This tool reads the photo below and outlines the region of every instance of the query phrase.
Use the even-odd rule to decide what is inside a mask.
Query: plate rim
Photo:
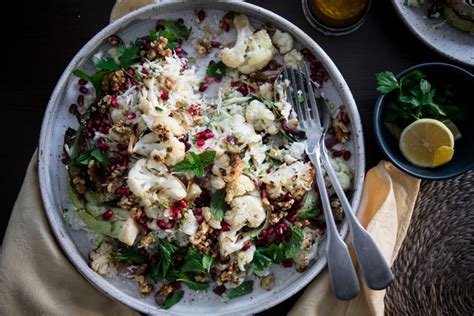
[[[172,310],[165,310],[153,307],[136,297],[126,294],[95,273],[89,266],[78,252],[74,242],[67,232],[67,228],[61,215],[54,204],[54,199],[50,193],[52,186],[49,175],[49,160],[58,158],[53,156],[47,150],[51,142],[48,136],[54,123],[52,119],[57,100],[65,91],[66,83],[74,68],[109,35],[114,33],[135,20],[159,10],[165,11],[177,7],[183,10],[198,6],[212,6],[213,9],[242,11],[272,20],[290,30],[292,34],[300,38],[302,43],[317,53],[335,84],[344,104],[349,110],[353,119],[351,121],[353,134],[356,140],[354,144],[356,153],[352,203],[353,209],[357,211],[361,197],[365,172],[365,153],[361,119],[355,101],[347,84],[334,63],[319,45],[302,30],[290,21],[268,10],[249,3],[243,2],[202,0],[190,2],[180,1],[160,3],[146,6],[132,12],[111,23],[102,29],[83,46],[69,62],[57,83],[50,97],[44,116],[40,133],[38,157],[38,171],[41,195],[45,212],[52,231],[61,248],[76,270],[101,292],[111,298],[135,310],[149,314],[161,313],[171,315],[179,315]],[[314,279],[326,266],[326,258],[323,254],[307,272],[307,274],[289,285],[285,290],[274,295],[274,299],[267,302],[263,302],[248,304],[237,311],[232,311],[221,313],[222,315],[260,312],[286,300],[295,294]],[[340,230],[341,237],[346,237],[348,232],[348,223],[344,221]]]
[[[449,59],[463,64],[464,65],[472,67],[474,66],[474,58],[471,63],[467,59],[465,60],[451,55],[444,50],[435,45],[433,42],[429,41],[429,39],[425,37],[423,33],[410,23],[403,13],[402,11],[402,7],[405,4],[401,4],[396,0],[391,0],[393,6],[396,12],[399,17],[403,22],[408,29],[422,42],[427,46],[441,55]],[[451,28],[455,28],[453,27],[450,25]],[[474,42],[474,35],[473,40]]]

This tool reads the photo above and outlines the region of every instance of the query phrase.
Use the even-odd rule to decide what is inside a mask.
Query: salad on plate
[[[141,296],[153,295],[158,305],[167,309],[181,300],[184,286],[195,291],[212,291],[227,300],[251,293],[256,279],[262,288],[271,289],[277,277],[270,268],[278,264],[302,272],[317,256],[317,247],[326,227],[314,181],[315,170],[304,151],[303,134],[298,128],[298,118],[286,99],[289,82],[278,79],[282,66],[294,66],[307,60],[311,68],[314,80],[323,85],[325,69],[307,48],[296,49],[292,35],[267,25],[255,29],[245,15],[229,13],[221,18],[219,31],[195,33],[206,16],[205,11],[198,11],[192,28],[180,20],[159,20],[147,35],[127,44],[116,34],[109,38],[110,49],[96,54],[93,59],[96,70],[93,74],[76,68],[78,95],[77,104],[71,105],[70,112],[77,117],[77,126],[66,129],[63,162],[67,169],[71,206],[64,215],[72,227],[88,231],[95,243],[90,255],[90,267],[99,274],[133,279]],[[352,155],[345,147],[351,136],[348,113],[342,107],[334,110],[333,123],[327,142],[333,150],[333,164],[345,191],[351,190],[352,171],[348,163]],[[336,196],[331,195],[332,206],[337,222],[342,221],[342,210]],[[236,37],[228,43],[220,42],[220,36],[232,28],[236,28]]]

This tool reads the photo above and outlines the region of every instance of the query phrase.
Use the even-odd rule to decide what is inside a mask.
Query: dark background
[[[29,161],[37,145],[43,114],[54,86],[68,63],[81,47],[102,28],[108,24],[109,14],[115,0],[50,0],[48,1],[28,1],[21,4],[20,14],[23,19],[18,26],[14,24],[3,26],[3,33],[8,33],[12,36],[10,31],[17,29],[23,31],[4,42],[4,53],[7,53],[2,71],[0,90],[2,103],[3,122],[0,126],[0,133],[3,137],[0,154],[0,160],[3,171],[0,180],[0,188],[2,195],[0,229],[0,240],[2,240],[12,208],[19,190]],[[311,28],[302,14],[300,0],[253,0],[247,1],[268,9],[282,16],[300,27],[322,47],[338,67],[350,87],[358,106],[364,127],[367,158],[367,168],[373,167],[383,157],[375,142],[372,127],[372,113],[376,98],[374,73],[384,70],[390,70],[396,73],[415,64],[434,61],[455,63],[433,52],[416,38],[401,21],[388,0],[374,0],[366,23],[354,33],[341,37],[326,37]],[[296,296],[263,314],[285,314],[296,300]]]

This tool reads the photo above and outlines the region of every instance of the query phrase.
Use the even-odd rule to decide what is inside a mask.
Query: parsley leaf
[[[284,260],[285,244],[281,243],[277,245],[275,244],[271,244],[270,246],[266,247],[256,248],[260,250],[261,254],[262,254],[269,258],[275,263],[280,263]]]
[[[226,192],[224,189],[218,189],[212,196],[211,202],[210,204],[211,212],[214,218],[218,221],[222,221],[224,214],[226,210],[226,204],[225,200]]]
[[[73,161],[74,165],[79,166],[83,165],[85,166],[89,165],[90,161],[92,160],[96,160],[101,166],[105,168],[107,167],[109,162],[108,160],[108,156],[97,148],[93,149],[91,149],[83,152]]]
[[[222,79],[226,74],[227,67],[226,66],[222,61],[219,61],[219,62],[212,64],[209,65],[206,70],[206,75],[212,77],[219,79]]]
[[[122,261],[126,261],[130,260],[135,264],[139,265],[145,263],[146,259],[139,253],[137,248],[131,247],[127,247],[119,250],[119,251],[112,255],[112,258],[117,261],[121,262]]]
[[[215,157],[216,153],[215,151],[207,151],[200,154],[196,154],[192,152],[188,152],[188,156],[187,159],[182,161],[174,166],[173,171],[176,172],[191,172],[195,174],[198,178],[202,178],[204,174],[204,170],[208,165],[212,163]]]
[[[156,31],[154,29],[150,28],[149,31],[149,40],[152,42],[158,39],[158,35]]]
[[[397,80],[395,76],[392,72],[386,71],[375,74],[378,82],[378,85],[377,90],[379,93],[386,94],[392,91],[400,88],[400,87]]]
[[[96,72],[92,75],[90,75],[79,69],[74,69],[73,73],[76,77],[89,81],[93,85],[96,92],[96,98],[97,98],[101,95],[102,89],[102,80],[103,76],[108,72],[101,70]]]
[[[139,45],[135,43],[133,43],[128,47],[123,46],[119,47],[119,51],[120,55],[119,56],[120,66],[123,68],[127,68],[131,66],[139,56],[138,54],[140,49]]]
[[[182,299],[184,295],[184,291],[180,290],[179,291],[175,291],[172,296],[168,297],[164,302],[162,306],[163,309],[168,309],[177,303]]]
[[[96,63],[96,67],[111,72],[116,71],[121,69],[120,65],[116,62],[114,58],[110,57],[103,57]]]
[[[165,239],[155,238],[155,241],[159,250],[158,259],[157,263],[153,268],[151,273],[151,277],[156,283],[160,279],[166,279],[170,277],[169,269],[173,267],[173,263],[172,254],[176,252],[179,248],[179,247],[171,243]]]
[[[157,25],[160,30],[158,34],[159,37],[163,37],[168,39],[168,44],[166,48],[174,49],[179,46],[180,41],[189,37],[191,29],[188,29],[183,23],[173,20],[158,20]]]
[[[253,281],[249,280],[250,281],[245,281],[237,287],[232,289],[229,293],[228,296],[229,299],[234,299],[241,296],[251,293],[253,290]]]
[[[289,259],[295,256],[298,251],[300,250],[304,240],[304,234],[303,229],[297,226],[292,226],[290,227],[291,233],[291,237],[286,249],[285,250],[285,256],[288,260]]]

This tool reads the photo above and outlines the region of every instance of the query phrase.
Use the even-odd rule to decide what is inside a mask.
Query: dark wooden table
[[[102,28],[107,25],[110,11],[115,1],[111,0],[94,1],[90,0],[51,0],[49,1],[31,1],[23,5],[22,34],[18,34],[6,47],[7,59],[0,86],[4,123],[0,125],[3,144],[0,158],[3,168],[3,174],[0,178],[0,186],[3,199],[0,226],[0,236],[2,240],[12,208],[21,185],[26,167],[37,145],[42,117],[51,93],[64,68],[81,47]],[[367,169],[373,166],[383,157],[375,142],[372,126],[372,112],[376,98],[374,73],[383,70],[398,72],[412,65],[424,62],[439,61],[454,63],[435,53],[415,38],[400,20],[388,0],[374,1],[368,18],[364,25],[354,33],[343,37],[326,37],[313,30],[306,21],[302,13],[299,0],[254,0],[248,1],[266,8],[282,16],[300,27],[324,49],[336,64],[349,85],[358,105],[365,131],[365,141],[367,156]],[[298,295],[262,314],[285,314],[297,299]]]

